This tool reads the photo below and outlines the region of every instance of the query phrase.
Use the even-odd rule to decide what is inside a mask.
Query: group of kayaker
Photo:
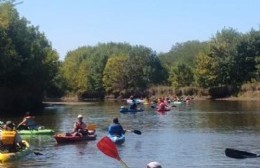
[[[29,112],[26,112],[26,113],[22,121],[18,124],[17,129],[12,121],[8,121],[4,124],[1,126],[0,133],[0,151],[3,152],[3,151],[10,152],[16,152],[20,150],[21,149],[25,148],[25,144],[22,141],[22,139],[18,132],[15,130],[23,130],[34,129],[36,126],[36,124],[34,120],[34,116],[31,116]]]
[[[1,153],[5,152],[9,153],[13,152],[17,152],[20,150],[25,148],[26,146],[22,141],[22,139],[18,132],[17,133],[15,125],[12,121],[8,121],[0,127],[3,127],[0,131],[0,149]],[[73,132],[70,134],[73,136],[85,136],[89,134],[93,134],[95,132],[89,132],[87,129],[87,124],[83,121],[83,117],[80,113],[77,117],[77,121],[74,123],[73,128]],[[109,125],[108,130],[108,134],[114,136],[123,136],[127,130],[123,128],[123,127],[120,123],[118,118],[113,118],[113,122]],[[31,116],[29,112],[27,112],[24,117],[22,121],[18,124],[17,128],[21,130],[23,129],[28,130],[37,128],[36,122],[34,121],[35,117]],[[147,168],[161,168],[161,165],[157,162],[151,162],[147,164]]]

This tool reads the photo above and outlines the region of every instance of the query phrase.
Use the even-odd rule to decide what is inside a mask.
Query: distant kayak
[[[121,106],[120,110],[118,111],[121,113],[125,113],[129,112],[132,113],[138,112],[142,112],[145,111],[141,108],[137,108],[136,110],[132,109],[128,109],[127,107]]]
[[[58,144],[67,143],[72,143],[79,142],[83,141],[96,140],[97,135],[95,134],[83,136],[73,136],[72,134],[68,133],[62,133],[54,135],[54,137],[56,141]]]
[[[28,142],[24,140],[22,142],[25,144],[25,148],[20,150],[16,152],[6,153],[1,153],[0,151],[0,161],[1,163],[15,161],[24,157],[32,152],[30,149],[30,146]]]
[[[120,136],[117,136],[111,135],[109,133],[108,137],[116,144],[120,145],[124,143],[125,141],[125,136],[124,135]]]
[[[143,102],[146,100],[140,99],[134,99],[137,104],[145,103]],[[129,104],[130,104],[134,101],[132,99],[128,99],[125,101]]]
[[[169,104],[175,105],[179,105],[183,103],[183,101],[174,101]]]
[[[31,130],[18,130],[18,133],[21,135],[50,135],[54,134],[54,130],[50,129],[35,129]]]

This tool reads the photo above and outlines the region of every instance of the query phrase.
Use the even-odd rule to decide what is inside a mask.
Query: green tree
[[[205,53],[200,53],[196,58],[196,67],[194,72],[195,76],[195,80],[199,87],[207,88],[211,86],[215,86],[217,84],[215,84],[217,76],[216,72],[217,70],[217,65],[215,60],[213,59],[215,58],[210,57]]]
[[[197,41],[193,40],[195,41],[189,41],[182,43],[176,43],[176,44],[172,46],[171,50],[167,53],[163,53],[159,54],[160,61],[161,61],[163,65],[165,65],[170,71],[170,68],[177,65],[177,64],[181,64],[183,63],[187,65],[192,68],[194,68],[195,64],[194,59],[195,61],[195,58],[198,53],[203,51],[207,45],[207,42],[203,42]]]
[[[24,18],[20,18],[18,13],[11,2],[0,3],[0,18],[2,21],[0,27],[0,90],[1,94],[0,99],[1,104],[0,105],[1,111],[16,111],[16,112],[28,110],[35,108],[40,105],[42,100],[45,89],[51,84],[53,79],[58,71],[58,66],[59,62],[57,53],[52,48],[49,41],[46,38],[43,33],[39,32],[38,27],[30,26],[28,21]]]
[[[215,75],[217,76],[216,81],[212,83],[218,86],[232,85],[236,85],[237,81],[236,68],[236,63],[235,58],[237,54],[237,46],[241,39],[241,34],[239,33],[235,30],[231,28],[227,29],[225,28],[218,32],[217,32],[210,42],[210,51],[209,56],[213,58],[216,63],[216,70]]]
[[[188,86],[190,86],[194,80],[193,74],[191,68],[190,68],[185,64],[181,63],[183,64],[178,64],[171,69],[170,74],[169,80],[174,88],[178,88]]]
[[[260,51],[260,31],[257,31],[252,29],[250,32],[244,35],[240,43],[238,44],[237,49],[238,53],[235,59],[236,63],[237,81],[238,84],[244,83],[251,80],[252,79],[256,79],[258,78],[257,71],[259,65],[258,60],[259,55]]]
[[[127,88],[127,79],[124,71],[126,59],[128,58],[124,55],[120,55],[118,56],[114,56],[109,58],[103,73],[103,82],[105,90],[108,94],[114,94],[117,96],[121,93],[119,92],[125,91]]]

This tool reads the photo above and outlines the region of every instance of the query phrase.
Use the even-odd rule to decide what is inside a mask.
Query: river
[[[78,114],[82,114],[86,123],[94,123],[98,126],[96,131],[98,136],[97,140],[82,143],[63,145],[57,145],[55,140],[51,135],[37,136],[23,136],[24,139],[28,140],[33,150],[41,153],[44,155],[37,156],[33,154],[13,163],[1,164],[0,167],[11,168],[21,167],[32,168],[46,167],[53,168],[69,168],[73,167],[104,168],[117,168],[121,167],[120,163],[116,160],[105,155],[97,149],[96,144],[107,132],[107,127],[111,122],[113,117],[118,117],[124,128],[141,130],[142,134],[138,135],[130,132],[126,134],[126,142],[122,145],[118,147],[119,154],[123,161],[131,168],[146,168],[146,164],[152,161],[157,161],[161,163],[163,168],[237,168],[260,167],[260,159],[255,158],[251,158],[239,160],[226,157],[224,153],[225,148],[233,148],[252,152],[260,154],[260,103],[256,101],[195,101],[175,107],[170,111],[162,114],[157,112],[148,105],[142,105],[145,111],[134,114],[123,114],[119,113],[119,107],[126,104],[123,102],[89,102],[71,105],[55,105],[45,108],[44,112],[36,116],[36,121],[47,128],[55,129],[56,133],[70,132]],[[12,120],[17,123],[22,119],[19,117],[2,118],[3,121]]]

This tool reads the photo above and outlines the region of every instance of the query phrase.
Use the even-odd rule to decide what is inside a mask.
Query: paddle
[[[225,151],[225,155],[228,157],[238,159],[253,158],[255,158],[260,157],[260,155],[253,153],[248,152],[234,149],[228,148],[226,148]]]
[[[109,137],[106,136],[102,138],[97,144],[98,149],[106,155],[113,158],[117,160],[121,163],[123,167],[128,168],[128,167],[122,160],[119,155],[117,148],[115,144]]]
[[[34,154],[38,156],[39,155],[43,155],[43,154],[39,152],[35,152],[33,151]]]
[[[141,135],[143,133],[141,131],[137,130],[126,130],[126,132],[132,132],[138,135]]]
[[[91,123],[87,125],[87,130],[91,130],[92,131],[96,130],[96,124]]]

